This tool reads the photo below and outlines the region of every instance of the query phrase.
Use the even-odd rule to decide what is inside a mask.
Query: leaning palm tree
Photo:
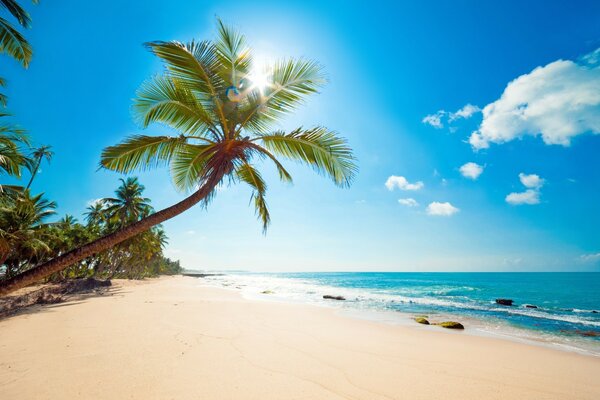
[[[307,60],[286,59],[274,63],[268,70],[254,71],[252,55],[243,36],[218,21],[218,35],[217,40],[185,43],[160,41],[148,43],[147,47],[165,63],[165,71],[141,85],[134,103],[134,111],[144,127],[159,122],[179,132],[177,136],[158,136],[136,135],[102,151],[101,167],[123,173],[168,165],[175,188],[191,194],[180,202],[150,215],[119,230],[34,268],[0,285],[0,296],[41,279],[95,253],[102,251],[182,213],[196,204],[206,206],[215,194],[217,186],[223,182],[242,182],[252,187],[252,200],[265,231],[271,220],[265,199],[267,185],[257,167],[256,161],[261,159],[273,162],[282,181],[291,182],[292,178],[277,156],[296,160],[331,178],[337,186],[349,186],[357,171],[355,160],[346,140],[324,127],[299,128],[286,132],[276,128],[275,123],[302,103],[306,96],[317,92],[325,81],[320,64]]]
[[[34,149],[31,155],[32,164],[31,176],[29,181],[25,189],[29,189],[40,168],[42,160],[45,158],[49,164],[54,153],[50,150],[52,146],[41,146]]]

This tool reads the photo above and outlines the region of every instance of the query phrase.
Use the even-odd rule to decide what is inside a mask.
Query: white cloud
[[[533,205],[541,203],[539,197],[540,194],[538,190],[529,189],[524,192],[518,192],[520,193],[515,192],[508,194],[505,199],[508,204],[515,205],[524,205],[522,204]]]
[[[415,207],[419,206],[419,204],[415,199],[411,198],[402,198],[398,200],[399,204],[409,207]]]
[[[418,190],[422,189],[424,186],[424,182],[420,181],[413,183],[409,183],[405,177],[401,176],[397,176],[391,175],[387,180],[385,184],[388,190],[392,191],[396,188],[403,190],[407,190],[411,191]]]
[[[438,216],[450,216],[460,211],[455,207],[448,202],[432,202],[427,206],[426,211],[427,215]]]
[[[579,62],[567,60],[558,60],[538,68],[517,78],[508,84],[499,99],[485,106],[482,111],[483,119],[477,131],[473,132],[469,141],[475,150],[486,148],[492,143],[500,144],[525,136],[541,136],[544,143],[568,146],[573,137],[590,132],[600,134],[600,48],[583,57]]]
[[[525,204],[530,205],[540,204],[540,190],[546,181],[536,174],[530,174],[520,173],[519,176],[520,182],[528,189],[523,192],[514,192],[509,194],[505,197],[506,202],[512,205],[521,205]]]
[[[482,174],[484,168],[480,165],[477,164],[473,162],[468,162],[460,167],[460,173],[465,177],[470,179],[475,180]]]
[[[477,106],[471,104],[467,104],[462,108],[454,113],[449,113],[449,121],[453,121],[462,118],[467,119],[469,118],[476,113],[481,111],[481,109]]]
[[[99,198],[96,199],[88,200],[86,203],[87,206],[90,207],[94,207],[99,204],[103,204],[105,199]]]
[[[523,173],[519,173],[519,178],[521,182],[525,187],[533,189],[540,189],[543,185],[545,181],[536,174],[530,174],[528,175]]]
[[[584,254],[579,257],[580,261],[584,262],[585,263],[593,263],[599,261],[600,261],[600,252],[598,253],[588,254]]]
[[[442,118],[446,113],[445,111],[441,110],[437,112],[438,113],[428,115],[423,118],[422,122],[430,125],[437,129],[439,129],[443,128]]]
[[[449,124],[461,118],[465,119],[469,118],[476,113],[482,111],[479,107],[471,104],[467,104],[455,112],[449,112],[444,110],[440,110],[433,114],[428,115],[423,118],[422,122],[428,124],[437,129],[440,129],[444,127],[444,120],[445,118]],[[450,127],[449,129],[451,133],[456,132],[457,128],[455,127]]]
[[[194,235],[197,233],[193,230],[189,230],[185,232],[187,233],[186,234],[190,235]]]

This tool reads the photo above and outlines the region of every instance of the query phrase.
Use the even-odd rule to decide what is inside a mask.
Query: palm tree
[[[0,16],[0,52],[10,56],[22,64],[23,67],[27,68],[32,56],[32,50],[30,45],[20,32],[13,27],[11,23]],[[29,28],[31,21],[29,14],[14,0],[0,0],[0,8],[4,9],[15,18],[22,27]],[[0,93],[0,103],[6,106],[6,97]],[[5,81],[0,78],[0,86],[5,86]],[[31,0],[34,4],[38,4],[39,0]]]
[[[263,159],[273,162],[282,181],[291,182],[292,178],[276,156],[298,161],[331,178],[336,185],[343,187],[349,186],[357,171],[354,156],[345,139],[324,127],[300,128],[287,132],[275,128],[275,123],[302,103],[306,96],[315,93],[325,82],[322,69],[316,62],[302,59],[287,59],[276,62],[268,69],[268,77],[253,69],[252,54],[242,35],[218,21],[218,35],[216,41],[166,42],[150,42],[146,46],[165,63],[165,71],[141,85],[134,103],[134,112],[144,127],[158,122],[179,131],[178,136],[158,136],[134,135],[117,145],[106,148],[101,155],[101,167],[123,173],[163,166],[169,166],[174,185],[181,191],[193,193],[181,201],[101,238],[33,268],[0,284],[0,296],[39,280],[84,258],[109,248],[178,215],[197,204],[206,206],[214,196],[218,185],[224,181],[245,183],[252,188],[252,200],[265,231],[271,219],[265,199],[267,185],[254,162]]]
[[[123,227],[144,217],[150,214],[153,210],[150,204],[150,198],[141,197],[145,187],[141,185],[136,177],[132,177],[125,179],[120,179],[121,185],[115,192],[116,198],[105,198],[103,200],[106,205],[105,212],[108,219],[113,221],[118,227]]]
[[[30,159],[22,152],[22,146],[29,146],[29,139],[23,130],[12,124],[3,122],[0,126],[0,174],[4,174],[18,178],[21,176],[22,168],[30,166]],[[0,111],[0,118],[8,117],[10,115]],[[2,189],[1,184],[0,189]]]
[[[50,150],[52,146],[41,146],[33,150],[31,154],[31,158],[33,166],[32,167],[31,176],[29,181],[25,189],[29,189],[35,177],[39,170],[43,158],[45,158],[49,163],[54,153]]]
[[[100,199],[95,201],[87,207],[87,210],[84,215],[87,223],[89,227],[95,226],[99,226],[105,223],[107,219],[106,210],[106,204],[104,199]]]
[[[49,225],[44,221],[55,213],[56,203],[44,199],[42,194],[31,196],[28,190],[19,193],[3,196],[0,206],[0,265],[6,265],[6,275],[9,277],[19,271],[19,269],[30,261],[41,256],[50,250],[47,243],[49,238],[46,231]]]

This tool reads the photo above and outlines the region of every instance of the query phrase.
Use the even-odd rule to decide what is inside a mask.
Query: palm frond
[[[270,222],[270,215],[265,198],[266,191],[267,187],[265,182],[261,175],[253,166],[246,162],[243,162],[236,170],[236,175],[239,180],[248,184],[253,190],[251,198],[251,202],[254,202],[256,213],[263,225],[263,233],[266,233],[266,231]]]
[[[178,149],[185,145],[186,138],[182,136],[177,137],[161,136],[132,135],[120,144],[108,147],[103,150],[100,163],[102,167],[119,172],[126,173],[136,170],[145,170],[164,165],[169,162]]]
[[[25,67],[27,67],[31,59],[32,54],[32,50],[30,45],[26,39],[4,19],[0,17],[0,53],[5,53],[21,63]]]
[[[262,131],[277,119],[294,110],[302,103],[305,97],[316,92],[326,82],[321,65],[313,61],[300,59],[288,59],[277,62],[272,69],[270,78],[272,82],[263,94],[257,91],[249,93],[247,103],[241,111],[239,130],[244,128]]]
[[[249,146],[253,149],[257,151],[260,155],[265,156],[271,160],[275,165],[278,171],[279,176],[281,181],[288,183],[293,183],[292,177],[289,173],[283,166],[279,160],[270,152],[265,148],[254,143],[250,143]]]
[[[178,190],[185,192],[192,190],[202,182],[206,178],[207,170],[207,166],[217,147],[214,144],[200,145],[187,144],[180,148],[171,162],[171,176],[174,184]]]
[[[250,50],[246,45],[246,41],[244,36],[234,29],[226,25],[219,19],[217,19],[218,37],[215,45],[220,66],[218,72],[221,78],[229,85],[240,86],[241,80],[248,74],[252,61]]]
[[[179,83],[170,76],[155,76],[143,84],[137,91],[133,106],[134,113],[145,128],[152,123],[158,122],[188,134],[202,136],[209,130],[215,133],[214,119],[204,107],[201,100],[196,97],[185,85]]]
[[[319,173],[328,175],[336,185],[346,187],[350,185],[358,170],[352,151],[346,140],[323,127],[317,127],[306,130],[300,128],[288,133],[280,132],[259,135],[256,140],[260,140],[266,148],[276,154],[298,161],[306,163]]]
[[[193,92],[212,100],[214,110],[219,119],[224,132],[228,132],[227,121],[224,114],[222,97],[226,88],[226,84],[215,71],[218,69],[218,63],[217,52],[214,45],[210,41],[192,42],[185,44],[175,41],[169,42],[158,41],[145,44],[153,53],[164,61],[169,72],[176,79],[184,84]]]
[[[30,16],[27,11],[23,9],[17,1],[13,0],[0,0],[0,6],[8,11],[11,15],[17,19],[20,25],[26,28],[30,27],[31,20]],[[34,0],[34,4],[38,2]]]

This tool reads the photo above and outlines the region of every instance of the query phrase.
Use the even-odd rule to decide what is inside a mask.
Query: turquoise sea
[[[561,346],[578,351],[600,355],[600,273],[374,273],[370,272],[334,273],[251,273],[237,272],[205,278],[207,283],[233,288],[254,296],[332,306],[361,312],[380,311],[397,313],[398,318],[424,314],[434,319],[453,319],[465,322],[468,329],[472,327],[478,332],[507,336]],[[513,307],[496,304],[496,298],[506,298],[514,300]],[[325,300],[321,297],[326,294],[344,296],[346,301]],[[274,293],[267,295],[259,294],[265,289]]]

